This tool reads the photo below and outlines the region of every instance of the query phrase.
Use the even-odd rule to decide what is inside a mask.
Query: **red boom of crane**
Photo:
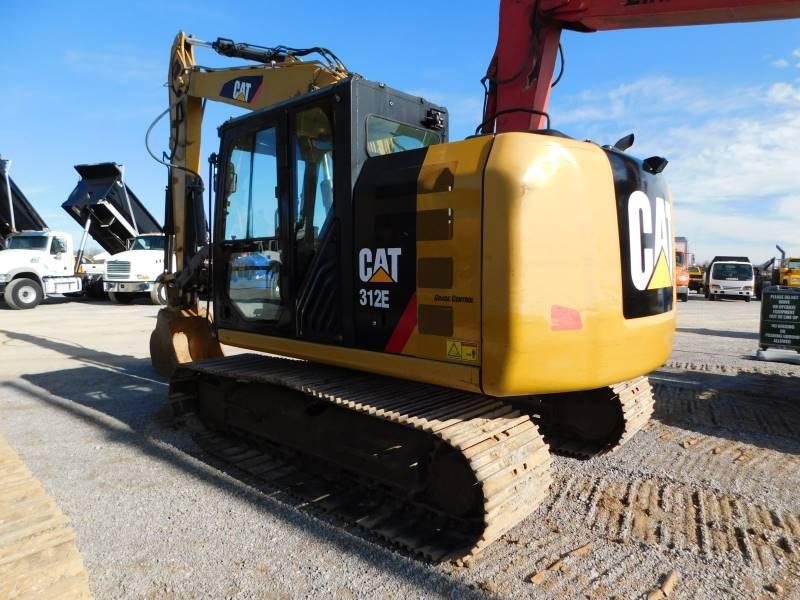
[[[710,24],[800,18],[800,2],[793,0],[501,0],[498,43],[487,73],[488,94],[484,117],[484,131],[529,131],[544,127],[554,69],[558,52],[561,30],[566,29],[584,32],[619,29]]]

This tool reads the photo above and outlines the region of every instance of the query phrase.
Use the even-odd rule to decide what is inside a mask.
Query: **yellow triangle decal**
[[[667,259],[665,253],[662,251],[659,256],[659,258],[647,289],[656,289],[668,287],[672,286],[672,279],[670,275]]]
[[[377,269],[369,280],[369,282],[374,283],[394,283],[394,281],[389,275],[383,268]]]

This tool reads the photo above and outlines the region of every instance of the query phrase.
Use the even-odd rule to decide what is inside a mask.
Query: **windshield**
[[[164,236],[156,235],[151,236],[142,236],[135,238],[131,247],[131,250],[164,250]]]
[[[753,270],[751,265],[739,263],[717,263],[713,265],[712,279],[747,281],[753,278]]]
[[[7,249],[45,250],[48,245],[48,236],[17,236],[9,238]]]
[[[788,269],[800,269],[800,259],[789,259],[787,265]]]

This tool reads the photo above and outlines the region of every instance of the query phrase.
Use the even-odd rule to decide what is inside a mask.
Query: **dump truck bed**
[[[33,207],[21,190],[9,176],[9,181],[11,193],[11,206],[13,206],[15,228],[17,231],[46,229],[47,225],[44,220]],[[12,233],[11,220],[11,212],[9,204],[8,192],[5,183],[4,178],[0,178],[0,238],[5,238]],[[0,246],[2,246],[2,240],[0,240]]]
[[[91,219],[89,233],[92,237],[103,249],[112,255],[127,250],[127,241],[139,234],[162,233],[162,227],[123,180],[121,166],[115,163],[101,163],[89,165],[78,165],[74,167],[82,178],[78,183],[62,206],[76,221],[83,228],[86,223],[87,217]]]

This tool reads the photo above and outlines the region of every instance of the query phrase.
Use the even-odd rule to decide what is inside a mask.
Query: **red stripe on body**
[[[401,353],[414,330],[417,324],[417,314],[416,291],[412,296],[408,303],[385,348],[385,352],[394,353]]]

